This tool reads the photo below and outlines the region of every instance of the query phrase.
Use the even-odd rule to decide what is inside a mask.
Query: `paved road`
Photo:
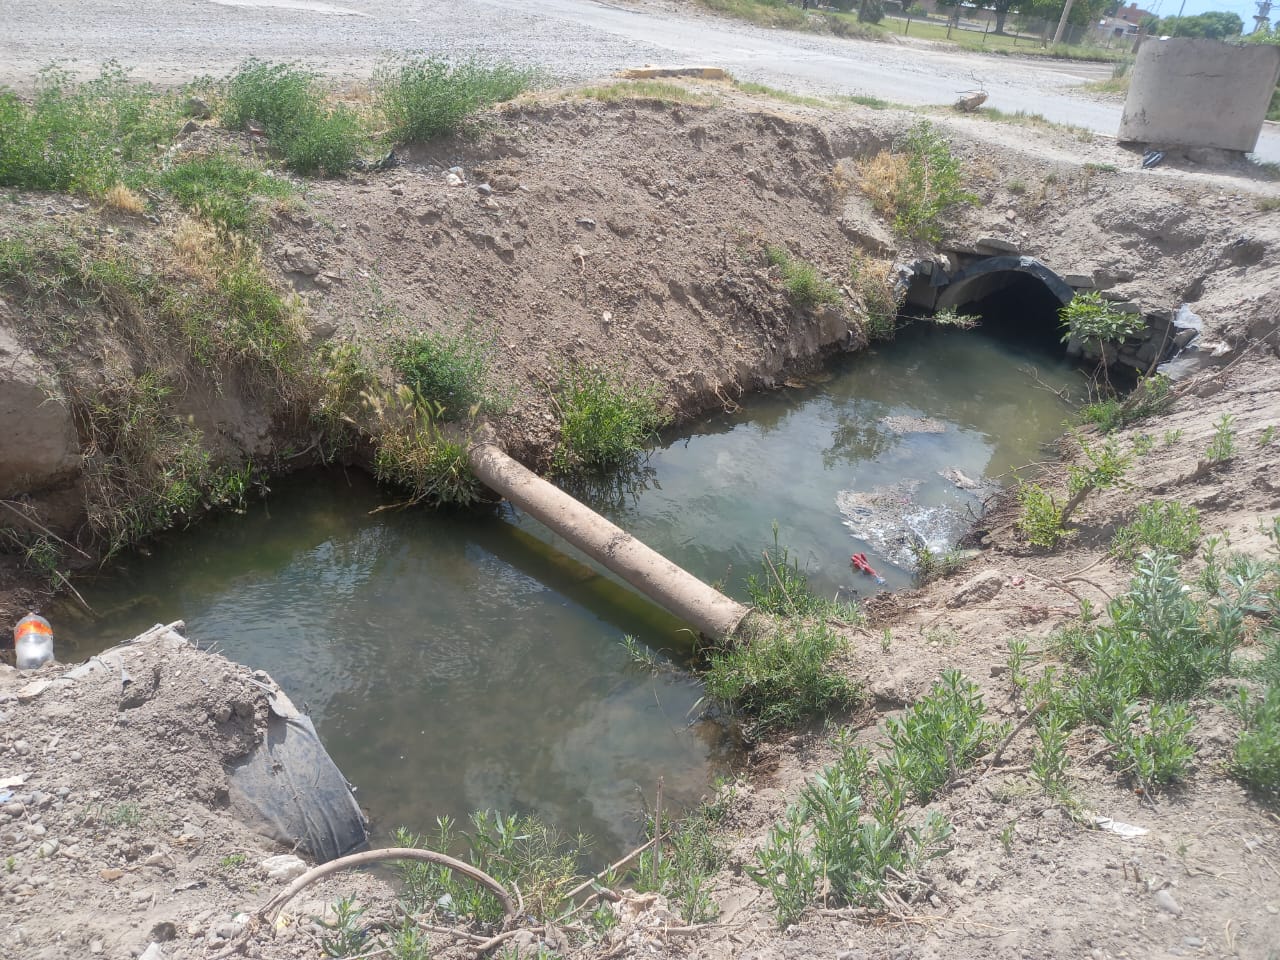
[[[912,105],[948,103],[981,80],[990,94],[989,105],[1006,111],[1025,110],[1110,135],[1118,126],[1121,105],[1085,97],[1073,91],[1082,81],[1108,75],[1110,66],[976,55],[920,44],[872,43],[764,29],[703,16],[672,0],[645,0],[626,6],[587,0],[0,0],[0,81],[22,89],[44,64],[66,59],[85,69],[114,57],[144,78],[179,83],[201,73],[223,73],[249,55],[271,60],[302,59],[337,77],[364,78],[378,59],[408,50],[498,58],[539,67],[565,81],[597,78],[627,66],[650,63],[695,62],[725,67],[739,77],[797,91],[865,94]],[[1280,163],[1280,129],[1270,124],[1259,146],[1258,157]]]

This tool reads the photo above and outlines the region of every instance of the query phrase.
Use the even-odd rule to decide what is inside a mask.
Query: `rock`
[[[990,237],[979,238],[976,244],[980,252],[984,252],[993,251],[1003,253],[1016,253],[1020,250],[1017,244],[1000,238]]]
[[[37,847],[37,855],[41,858],[47,859],[57,852],[60,845],[58,839],[48,839]]]
[[[204,99],[197,96],[193,96],[188,98],[184,106],[184,112],[186,116],[196,119],[203,120],[210,119],[212,115],[212,110],[209,104]]]
[[[20,756],[25,756],[31,753],[31,748],[28,742],[24,740],[18,740],[13,743],[13,750]]]
[[[1004,575],[991,569],[978,574],[963,584],[947,602],[948,607],[958,607],[991,600],[999,593],[1004,584]]]
[[[1156,906],[1161,910],[1175,916],[1181,916],[1183,912],[1181,907],[1168,889],[1162,889],[1155,892],[1154,898]]]
[[[259,867],[269,879],[277,882],[286,883],[305,873],[307,869],[306,864],[299,857],[292,855],[277,855],[266,859],[260,862]]]
[[[493,193],[493,187],[488,183],[481,183],[476,188],[477,192],[483,196],[487,196]]]
[[[289,246],[282,253],[281,262],[283,269],[287,272],[297,273],[307,276],[313,277],[322,272],[322,265],[316,257],[301,247]]]
[[[445,179],[446,185],[453,187],[463,186],[465,182],[462,177],[452,172],[447,174]]]
[[[1067,274],[1063,276],[1063,280],[1070,286],[1077,289],[1090,290],[1095,289],[1096,285],[1092,276],[1076,274]]]
[[[501,193],[507,193],[514,192],[519,189],[519,181],[513,176],[506,174],[501,174],[491,179],[490,183],[494,190]]]
[[[54,396],[57,376],[20,343],[9,326],[8,308],[0,300],[0,497],[5,498],[67,486],[77,477],[80,466],[79,442],[68,406]],[[11,515],[7,521],[20,529],[26,526]]]
[[[159,943],[152,941],[139,957],[138,960],[164,960],[164,953]]]
[[[159,943],[171,941],[177,939],[177,929],[175,924],[170,921],[161,921],[153,926],[149,935],[152,940]]]
[[[1204,942],[1203,938],[1194,936],[1184,937],[1184,944],[1189,947],[1198,949],[1204,946]]]
[[[112,882],[119,879],[124,875],[124,870],[117,868],[106,868],[99,872],[100,878],[105,882]]]
[[[96,938],[91,940],[89,946],[90,953],[96,955],[101,954],[104,950],[104,942],[101,938]]]

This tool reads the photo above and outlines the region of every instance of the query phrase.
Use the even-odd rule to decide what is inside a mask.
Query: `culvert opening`
[[[1029,274],[1013,271],[1002,271],[982,276],[981,283],[973,282],[956,300],[952,308],[958,313],[978,316],[983,330],[988,334],[1017,345],[1054,352],[1062,352],[1061,327],[1058,312],[1063,303],[1041,280]]]

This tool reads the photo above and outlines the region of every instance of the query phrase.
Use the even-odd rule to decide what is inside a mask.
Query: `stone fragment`
[[[1004,582],[1004,575],[991,569],[978,574],[963,584],[947,602],[948,607],[960,607],[975,603],[988,601],[994,598],[1002,589]]]
[[[1156,906],[1161,910],[1175,916],[1181,916],[1183,912],[1181,907],[1168,889],[1162,889],[1155,892],[1154,898]]]
[[[260,862],[259,866],[268,879],[278,882],[288,882],[305,873],[307,868],[305,862],[296,856],[287,854],[283,854],[267,858]]]
[[[993,251],[1003,253],[1016,253],[1020,250],[1016,244],[1004,239],[992,237],[979,238],[976,245],[980,252],[986,252]]]

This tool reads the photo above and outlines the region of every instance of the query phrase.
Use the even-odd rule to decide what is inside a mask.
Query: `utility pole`
[[[1055,33],[1053,43],[1055,46],[1060,43],[1065,31],[1069,14],[1073,6],[1074,0],[1067,0]]]
[[[1253,32],[1270,31],[1270,13],[1272,5],[1271,0],[1255,0],[1258,11],[1254,17],[1255,27]]]

